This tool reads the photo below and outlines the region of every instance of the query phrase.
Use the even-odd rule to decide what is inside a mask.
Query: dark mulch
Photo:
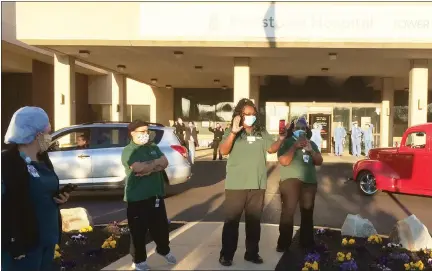
[[[84,270],[89,271],[98,271],[126,255],[129,254],[130,238],[128,233],[120,234],[116,240],[116,248],[110,249],[101,249],[101,246],[107,238],[111,237],[111,234],[106,227],[94,227],[93,232],[85,233],[81,233],[88,239],[83,243],[72,241],[71,237],[79,233],[64,233],[62,236],[62,241],[60,245],[62,260],[56,260],[55,266],[55,270],[68,270],[80,271]],[[180,223],[170,223],[170,231],[177,229],[185,224]],[[151,236],[147,234],[147,244],[153,241]],[[127,226],[120,226],[127,228]],[[62,269],[61,266],[66,267]]]
[[[401,271],[405,270],[404,265],[405,261],[401,260],[395,260],[390,257],[390,253],[406,253],[409,257],[409,261],[416,262],[421,259],[425,267],[423,271],[432,271],[432,266],[427,263],[428,257],[421,252],[413,253],[400,248],[387,248],[388,240],[384,238],[382,245],[374,244],[368,244],[367,239],[359,238],[354,238],[356,241],[355,245],[347,246],[342,246],[341,241],[346,236],[341,236],[341,232],[326,229],[324,234],[316,234],[315,238],[317,246],[312,250],[320,253],[319,271],[340,271],[340,265],[336,260],[338,252],[346,253],[351,252],[359,271],[368,271],[383,270],[378,268],[378,264],[384,264],[392,271]],[[293,243],[289,252],[285,252],[277,266],[275,271],[293,271],[302,269],[304,265],[304,258],[310,251],[305,251],[299,247],[299,231],[298,231],[294,238]]]

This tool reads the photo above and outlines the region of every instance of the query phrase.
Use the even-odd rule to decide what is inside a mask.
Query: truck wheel
[[[361,171],[357,178],[357,181],[360,191],[364,194],[368,196],[372,196],[378,192],[378,190],[376,186],[376,180],[374,175],[369,171]]]

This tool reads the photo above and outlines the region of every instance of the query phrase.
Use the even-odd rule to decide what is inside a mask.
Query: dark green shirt
[[[315,166],[313,162],[312,156],[306,152],[304,153],[302,149],[297,149],[290,164],[287,166],[281,166],[280,173],[281,181],[292,178],[300,179],[302,182],[309,183],[317,183],[316,171]],[[278,151],[278,158],[288,152],[291,147],[297,140],[293,137],[289,137],[284,140],[280,147]],[[315,152],[319,153],[319,150],[317,146],[314,142],[310,141],[312,148]]]
[[[144,162],[157,159],[163,156],[163,155],[158,146],[154,144],[138,145],[131,141],[124,149],[122,153],[122,162],[125,169],[126,175],[124,199],[127,202],[132,202],[144,200],[156,196],[161,196],[159,197],[165,196],[163,175],[162,172],[154,172],[147,176],[136,176],[132,169],[129,167],[135,162]]]
[[[226,170],[225,189],[231,190],[258,189],[266,189],[267,185],[267,176],[266,159],[267,153],[274,141],[273,137],[265,130],[260,135],[256,134],[248,135],[244,132],[238,135],[236,140],[234,141],[233,146],[228,158]],[[228,129],[225,133],[222,142],[228,137],[232,130]]]

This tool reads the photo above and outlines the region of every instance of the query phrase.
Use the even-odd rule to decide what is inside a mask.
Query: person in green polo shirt
[[[321,154],[318,147],[314,142],[309,140],[311,136],[311,132],[306,120],[302,117],[297,120],[292,122],[288,130],[286,138],[278,151],[278,159],[281,166],[280,173],[281,177],[280,186],[280,191],[282,203],[282,209],[279,228],[280,234],[277,245],[277,252],[283,252],[288,250],[292,242],[294,216],[298,202],[300,205],[301,216],[300,239],[300,243],[302,247],[306,249],[311,248],[314,244],[313,221],[313,214],[315,197],[317,190],[317,179],[315,166],[321,165],[323,161]]]
[[[222,247],[219,260],[220,264],[224,266],[231,266],[234,255],[237,248],[239,224],[243,211],[245,211],[246,223],[246,252],[244,256],[245,260],[258,264],[263,263],[263,259],[259,256],[260,224],[261,216],[264,204],[264,200],[265,190],[267,186],[267,178],[266,157],[267,153],[276,153],[284,137],[282,136],[278,141],[274,141],[273,139],[261,124],[254,103],[248,99],[242,99],[238,103],[234,110],[231,128],[226,131],[220,145],[220,152],[224,155],[229,155],[226,170],[224,211],[225,209],[225,221],[222,234]]]
[[[169,240],[169,228],[165,205],[163,197],[165,195],[163,171],[168,165],[168,161],[156,144],[152,143],[151,136],[147,123],[139,120],[129,124],[128,128],[131,139],[130,143],[124,149],[122,155],[122,162],[125,168],[126,176],[124,199],[127,203],[127,216],[134,249],[134,265],[135,270],[148,270],[150,269],[147,263],[146,242],[146,236],[148,230],[157,246],[156,251],[166,259],[169,264],[176,264],[176,258],[170,253]]]

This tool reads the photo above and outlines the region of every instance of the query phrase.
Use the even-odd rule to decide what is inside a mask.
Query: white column
[[[56,130],[73,125],[76,121],[75,86],[75,58],[66,55],[56,54],[54,56],[54,129]]]
[[[244,98],[250,98],[250,62],[249,58],[235,58],[234,61],[234,97],[234,102],[236,105],[240,99]]]
[[[411,60],[411,68],[409,74],[409,91],[408,114],[408,127],[419,124],[427,123],[427,112],[428,90],[428,60]]]
[[[392,129],[393,129],[392,125],[393,121],[393,114],[392,114],[394,102],[394,91],[393,78],[382,78],[382,100],[380,120],[380,147],[388,147],[393,144]]]
[[[125,79],[124,75],[112,73],[107,74],[108,87],[111,87],[112,102],[111,111],[111,121],[126,121],[126,86]]]

